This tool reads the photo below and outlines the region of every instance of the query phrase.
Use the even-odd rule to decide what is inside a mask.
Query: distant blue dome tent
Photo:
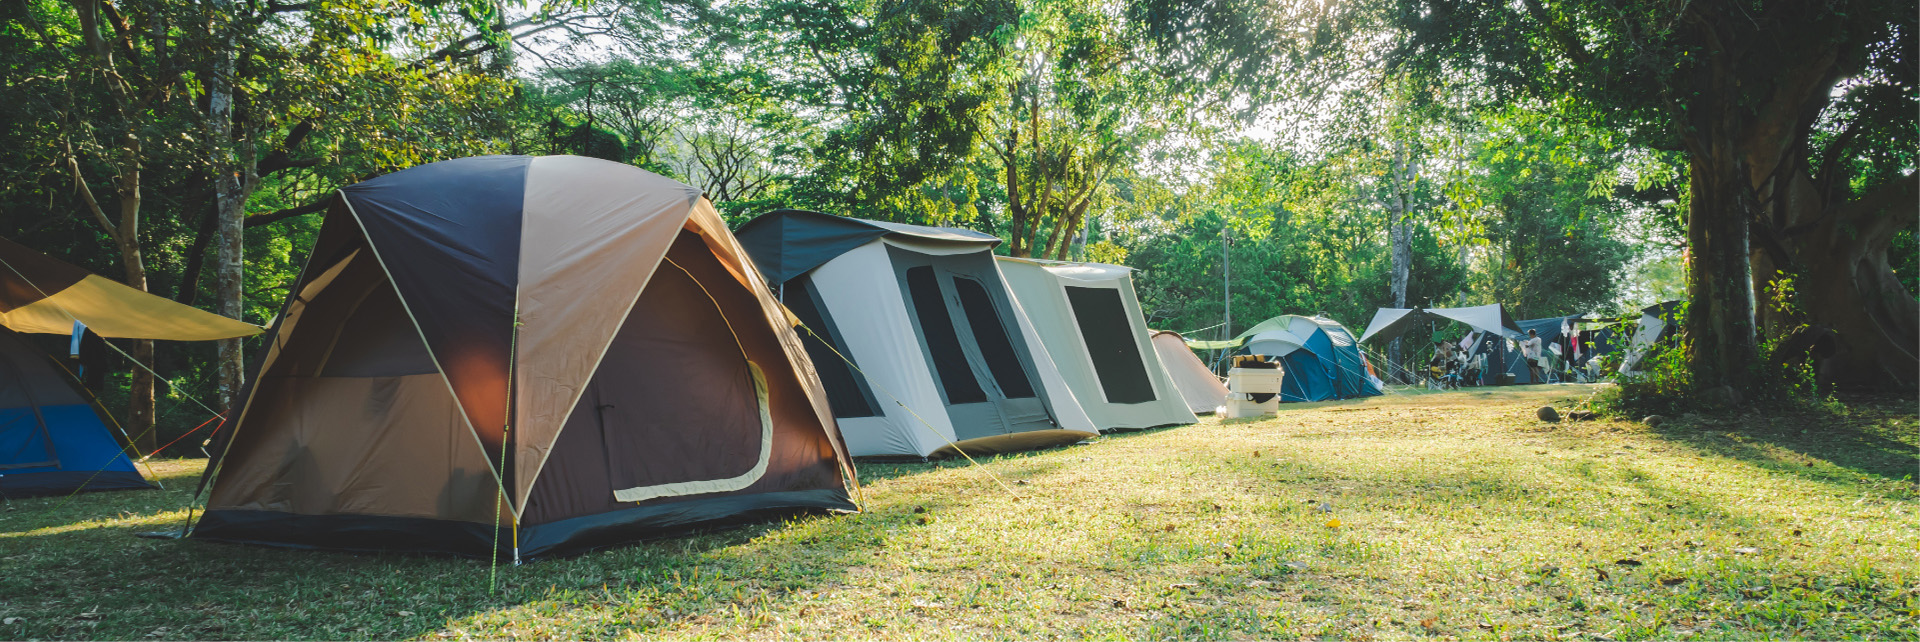
[[[1375,374],[1352,334],[1341,324],[1329,318],[1282,315],[1261,322],[1228,341],[1188,341],[1189,346],[1198,349],[1226,349],[1237,355],[1258,355],[1277,359],[1284,373],[1281,396],[1282,402],[1305,402],[1378,396],[1383,394],[1382,382]]]
[[[84,329],[106,338],[205,340],[241,337],[259,333],[262,328],[189,307],[92,274],[4,239],[0,239],[0,496],[11,498],[68,494],[75,492],[154,488],[127,457],[127,446],[108,429],[109,422],[71,374],[50,356],[28,342],[25,333],[70,334]]]

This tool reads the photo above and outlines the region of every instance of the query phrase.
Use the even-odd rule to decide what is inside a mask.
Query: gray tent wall
[[[1549,364],[1548,370],[1557,369],[1563,357],[1554,353],[1551,346],[1563,343],[1566,337],[1564,331],[1575,317],[1551,317],[1547,318],[1520,321],[1516,324],[1520,329],[1519,339],[1525,340],[1527,330],[1534,330],[1540,339],[1542,355],[1548,358]],[[1517,341],[1502,341],[1495,343],[1503,351],[1502,360],[1504,372],[1515,375],[1515,383],[1522,385],[1548,383],[1533,376],[1521,351]]]
[[[1099,432],[1060,374],[1018,301],[1012,297],[990,251],[1000,239],[973,231],[876,222],[783,209],[742,224],[735,234],[791,310],[813,331],[804,338],[834,404],[834,412],[851,454],[857,457],[936,457],[958,452],[989,453],[1071,443]]]
[[[1000,270],[1069,387],[1090,418],[1104,431],[1130,430],[1197,423],[1197,419],[1175,385],[1152,345],[1127,267],[1094,263],[1073,263],[998,256]]]

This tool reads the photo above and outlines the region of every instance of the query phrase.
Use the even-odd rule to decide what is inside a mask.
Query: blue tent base
[[[137,472],[109,470],[101,472],[64,470],[54,471],[8,474],[0,473],[0,496],[10,499],[51,496],[61,496],[77,492],[91,492],[125,490],[150,490],[156,488]]]

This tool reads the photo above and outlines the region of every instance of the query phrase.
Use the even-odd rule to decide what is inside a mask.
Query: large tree
[[[209,253],[213,255],[213,304],[220,313],[262,322],[262,316],[245,314],[245,229],[321,209],[311,204],[246,216],[261,185],[322,194],[339,184],[316,186],[281,180],[281,172],[321,171],[338,178],[401,167],[469,147],[450,140],[489,123],[479,106],[497,103],[504,69],[484,54],[500,51],[512,34],[564,22],[576,13],[548,10],[535,19],[509,21],[485,3],[443,12],[404,0],[366,0],[328,5],[323,11],[308,3],[187,3],[158,0],[35,0],[0,18],[9,44],[1,101],[11,106],[3,136],[14,156],[5,162],[5,191],[47,194],[38,206],[8,207],[7,219],[35,221],[34,228],[61,227],[62,221],[98,226],[83,233],[111,245],[124,282],[139,289],[173,290],[182,302],[197,303]],[[156,443],[154,343],[136,340],[129,350],[136,364],[129,383],[129,427],[145,451]],[[239,386],[241,353],[239,340],[223,342],[216,364],[216,405],[225,405]],[[157,279],[150,261],[156,248],[167,261]],[[47,212],[83,211],[77,219]]]
[[[1845,346],[1838,371],[1911,388],[1920,372],[1920,306],[1888,267],[1887,247],[1894,233],[1915,226],[1916,181],[1912,161],[1915,103],[1915,3],[1911,0],[1705,0],[1622,3],[1609,0],[1396,0],[1396,16],[1406,36],[1393,59],[1398,67],[1440,85],[1502,101],[1526,95],[1635,136],[1640,145],[1683,152],[1687,169],[1690,365],[1696,385],[1745,387],[1756,371],[1761,313],[1755,290],[1779,268],[1801,275],[1800,292],[1815,292],[1813,305],[1801,306],[1807,321],[1835,328]],[[1891,145],[1903,159],[1875,164],[1862,159]],[[1878,173],[1856,171],[1862,165],[1876,165]]]

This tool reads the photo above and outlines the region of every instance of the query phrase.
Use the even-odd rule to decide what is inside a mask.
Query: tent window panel
[[[988,400],[971,370],[943,301],[933,268],[925,265],[905,270],[906,283],[923,339],[930,353],[949,404],[978,403]]]
[[[849,362],[852,357],[842,336],[818,301],[809,276],[803,275],[787,282],[784,287],[785,304],[812,332],[803,331],[799,333],[809,357],[822,381],[835,418],[879,417],[876,404],[866,381]]]
[[[1065,286],[1067,297],[1075,315],[1080,333],[1093,363],[1108,402],[1119,404],[1151,402],[1156,398],[1125,308],[1118,289]]]
[[[1031,398],[1036,396],[1032,386],[1027,377],[996,307],[984,286],[973,278],[955,277],[954,282],[956,291],[981,353],[992,375],[1007,398]]]

